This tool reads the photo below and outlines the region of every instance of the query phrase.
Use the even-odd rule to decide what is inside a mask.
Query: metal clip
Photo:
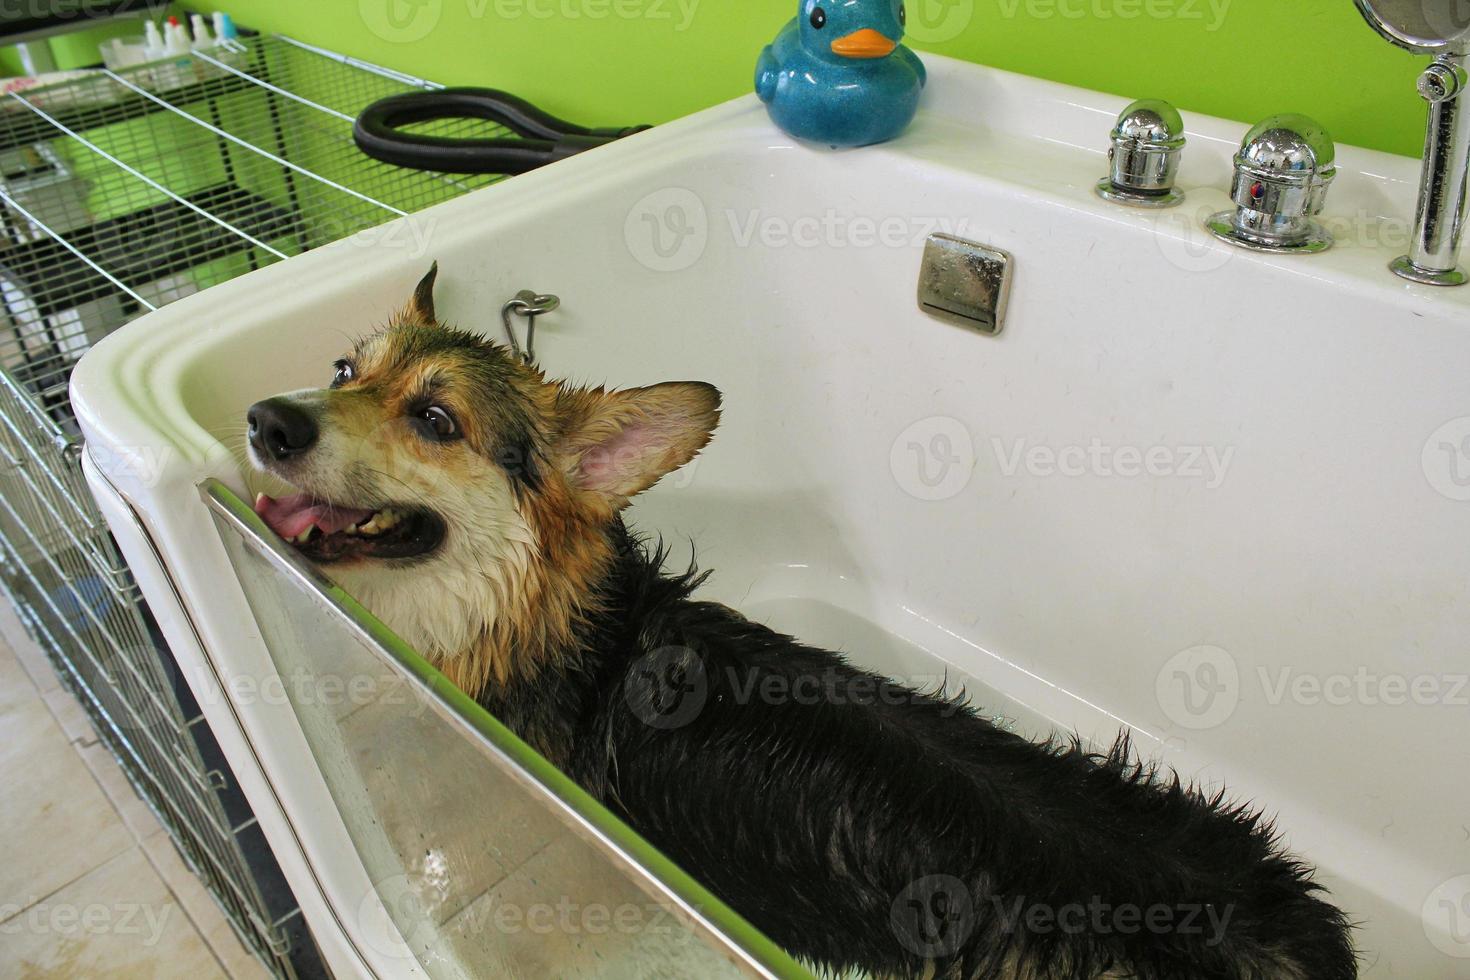
[[[559,297],[549,294],[538,294],[529,290],[522,290],[502,308],[502,319],[507,339],[512,351],[527,365],[534,363],[534,334],[536,317],[556,310],[560,304]],[[526,342],[524,348],[520,345],[512,320],[512,315],[527,318]]]

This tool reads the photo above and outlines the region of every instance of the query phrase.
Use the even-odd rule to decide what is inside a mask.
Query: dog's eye
[[[415,418],[427,436],[442,442],[453,440],[460,437],[460,430],[454,417],[446,410],[439,406],[431,406],[418,412]]]
[[[333,388],[351,381],[355,376],[355,370],[352,364],[345,360],[340,360],[335,363],[335,372],[332,383]]]

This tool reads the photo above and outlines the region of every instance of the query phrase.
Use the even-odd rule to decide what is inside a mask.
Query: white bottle
[[[183,55],[189,53],[190,47],[188,35],[182,24],[175,17],[170,17],[165,29],[165,48],[168,55]]]
[[[215,40],[211,35],[205,19],[203,15],[196,13],[190,16],[190,23],[193,35],[192,42],[193,49],[198,50],[214,47]]]
[[[153,61],[162,59],[166,54],[164,42],[156,23],[150,20],[145,22],[145,60]]]

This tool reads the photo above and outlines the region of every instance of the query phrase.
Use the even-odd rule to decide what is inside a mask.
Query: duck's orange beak
[[[834,53],[844,57],[856,59],[873,59],[887,56],[896,49],[897,43],[874,29],[860,30],[834,40],[830,47]]]

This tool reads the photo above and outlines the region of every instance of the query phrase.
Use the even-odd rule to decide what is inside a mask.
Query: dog
[[[249,456],[254,466],[296,487],[296,495],[256,500],[261,518],[425,655],[444,674],[770,938],[819,970],[908,978],[1212,980],[1349,980],[1357,975],[1351,925],[1257,810],[1200,791],[1134,758],[1125,737],[1103,754],[1066,739],[1036,743],[987,723],[965,699],[910,689],[695,597],[702,576],[664,571],[665,552],[630,533],[619,516],[633,497],[694,458],[709,442],[720,418],[721,393],[707,383],[670,383],[619,391],[558,384],[499,345],[440,323],[432,301],[436,263],[400,314],[337,363],[330,387],[268,398],[248,410]]]

